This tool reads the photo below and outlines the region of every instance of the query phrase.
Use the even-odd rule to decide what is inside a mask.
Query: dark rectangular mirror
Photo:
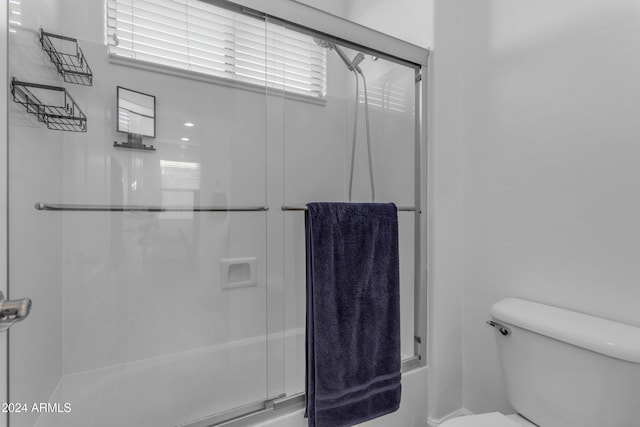
[[[150,95],[118,86],[117,89],[117,100],[118,120],[117,131],[132,134],[155,138],[155,96]]]

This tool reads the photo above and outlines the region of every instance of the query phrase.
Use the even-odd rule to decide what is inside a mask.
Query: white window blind
[[[231,11],[196,0],[107,0],[107,37],[110,54],[242,82],[275,88],[320,98],[326,95],[326,52],[314,42],[312,37],[254,17]]]

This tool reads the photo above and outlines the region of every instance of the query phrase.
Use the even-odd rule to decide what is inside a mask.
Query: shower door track
[[[281,416],[304,408],[305,402],[305,393],[301,392],[288,396],[284,394],[271,399],[243,406],[211,416],[176,426],[177,427],[248,427],[260,422],[271,419],[276,416]],[[422,365],[418,356],[412,356],[402,361],[401,368],[402,373],[408,372]]]

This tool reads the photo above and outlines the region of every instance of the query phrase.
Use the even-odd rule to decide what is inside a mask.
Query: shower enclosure
[[[32,312],[11,327],[8,340],[8,394],[10,427],[212,426],[249,414],[263,415],[303,403],[304,377],[305,276],[304,204],[313,201],[373,201],[395,203],[399,210],[403,368],[409,370],[425,363],[424,207],[424,82],[427,52],[359,27],[360,41],[320,28],[225,1],[171,0],[107,0],[103,3],[74,0],[10,0],[7,19],[8,53],[8,298],[33,300]],[[383,49],[363,42],[368,36],[388,42]],[[306,8],[319,23],[337,19]],[[387,49],[395,44],[416,54],[412,57]]]

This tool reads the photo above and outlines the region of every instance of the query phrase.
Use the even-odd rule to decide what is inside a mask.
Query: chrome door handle
[[[4,294],[0,290],[0,333],[10,328],[13,324],[26,318],[30,312],[32,303],[31,299],[27,298],[12,300],[5,300]]]

